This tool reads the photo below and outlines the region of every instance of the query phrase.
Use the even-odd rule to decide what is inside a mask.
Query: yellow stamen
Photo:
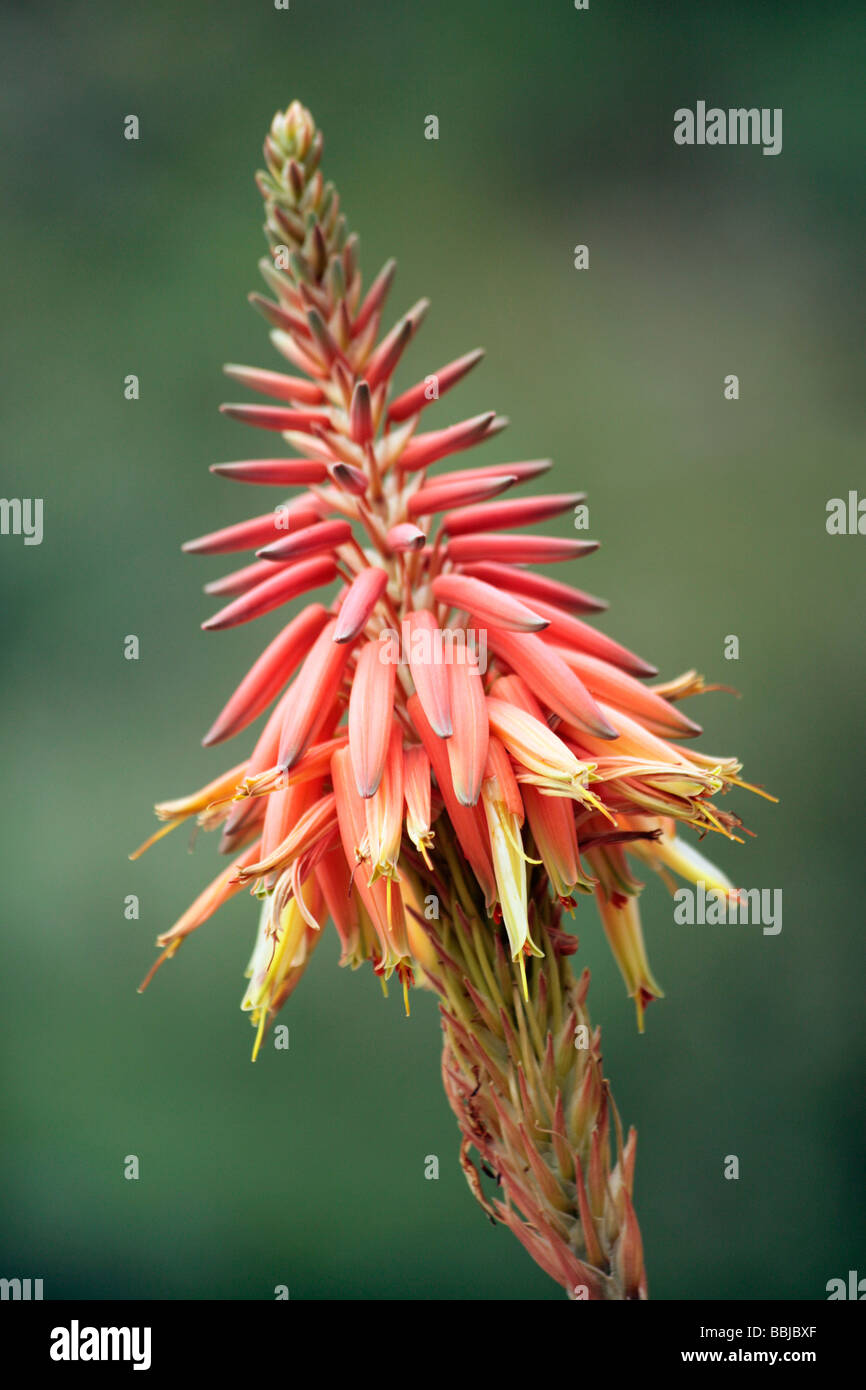
[[[522,949],[519,953],[518,959],[522,983],[523,996],[525,1001],[529,1001],[528,987],[525,968],[525,957]]]
[[[267,1007],[264,1006],[259,1009],[259,1014],[258,1027],[251,1060],[255,1063],[263,1039],[264,1031],[268,1012]]]
[[[132,853],[128,856],[131,861],[135,861],[148,849],[154,844],[183,822],[184,817],[180,817],[172,820],[160,828]]]
[[[542,860],[529,857],[525,852],[521,837],[516,828],[516,823],[513,818],[505,817],[503,822],[504,832],[508,841],[515,853],[522,858],[525,862],[538,865],[542,863]]]
[[[734,785],[746,789],[763,798],[774,803],[778,804],[779,798],[772,795],[761,788],[731,775],[727,780]]]

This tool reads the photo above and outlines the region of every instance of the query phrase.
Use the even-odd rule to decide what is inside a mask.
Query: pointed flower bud
[[[396,668],[394,663],[386,659],[382,644],[370,641],[365,643],[360,650],[350,693],[348,722],[350,756],[358,795],[362,798],[370,798],[378,788],[383,772],[392,722]]]
[[[505,629],[520,632],[538,631],[547,626],[547,620],[540,617],[521,601],[483,581],[456,574],[439,575],[433,582],[431,587],[435,598],[441,602],[462,609],[484,623]]]

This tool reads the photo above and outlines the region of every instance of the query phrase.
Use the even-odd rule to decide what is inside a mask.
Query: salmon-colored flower
[[[481,349],[459,357],[394,397],[391,379],[427,313],[422,300],[387,327],[383,319],[396,268],[389,261],[364,293],[357,252],[334,191],[318,169],[323,144],[309,114],[297,102],[276,117],[265,144],[266,171],[259,175],[271,255],[261,266],[273,298],[253,296],[293,374],[232,364],[225,369],[231,380],[278,403],[225,405],[226,416],[278,436],[295,455],[213,465],[214,474],[231,482],[278,489],[273,509],[185,544],[198,555],[246,554],[243,566],[206,584],[206,592],[230,600],[202,625],[208,632],[251,621],[317,591],[271,640],[204,736],[206,747],[240,735],[267,709],[270,715],[247,755],[193,796],[159,804],[160,837],[187,818],[221,831],[220,848],[233,862],[160,942],[165,959],[227,899],[245,885],[262,901],[244,1000],[256,1029],[256,1045],[297,982],[329,919],[336,925],[343,964],[369,963],[383,982],[396,972],[406,994],[416,978],[443,990],[455,1011],[455,990],[436,975],[451,968],[418,935],[424,904],[448,896],[448,912],[475,935],[478,960],[501,953],[528,1005],[527,957],[542,958],[544,941],[569,954],[558,916],[581,895],[594,893],[608,939],[639,1011],[661,994],[647,963],[628,855],[657,870],[713,879],[705,860],[672,832],[675,822],[736,839],[739,820],[719,809],[714,798],[740,783],[740,763],[687,751],[700,727],[678,709],[678,701],[704,688],[695,672],[655,688],[644,683],[656,669],[579,616],[601,612],[604,601],[525,566],[585,557],[597,542],[526,532],[572,509],[583,493],[502,498],[548,470],[549,460],[508,462],[430,474],[435,463],[498,438],[508,421],[491,410],[451,425],[436,420],[438,400],[480,362]],[[563,1169],[579,1209],[584,1255],[614,1272],[613,1246],[597,1224],[606,1200],[589,1146],[575,1167],[573,1148],[594,1110],[581,1090]],[[628,1178],[619,1177],[613,1217],[625,1288],[644,1288]],[[497,1034],[512,998],[492,967],[464,995]],[[581,1273],[572,1255],[527,1226],[520,1238],[557,1278]],[[498,1117],[503,1142],[519,1142],[520,1123]],[[534,1177],[553,1205],[566,1197],[538,1171]],[[601,1085],[596,1065],[583,1070],[581,1087]],[[527,1220],[536,1200],[524,1192]]]
[[[406,805],[405,825],[410,841],[421,854],[428,868],[433,868],[428,852],[435,840],[431,826],[431,783],[430,760],[422,746],[405,747],[403,758],[404,786]]]

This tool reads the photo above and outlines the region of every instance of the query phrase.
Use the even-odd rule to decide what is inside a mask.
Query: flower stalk
[[[633,1204],[636,1133],[631,1129],[626,1139],[603,1071],[599,1029],[592,1028],[587,1008],[588,969],[577,980],[570,965],[578,940],[560,927],[563,908],[544,893],[544,870],[538,871],[531,921],[539,952],[526,961],[526,994],[519,988],[501,932],[490,932],[453,842],[441,844],[451,889],[418,866],[419,876],[445,892],[444,900],[430,891],[425,899],[436,911],[413,919],[430,943],[417,979],[438,994],[443,1033],[442,1073],[445,1092],[462,1133],[460,1159],[469,1187],[493,1223],[505,1223],[540,1267],[575,1300],[646,1299],[647,1285],[640,1234]],[[485,1194],[481,1172],[490,1180]]]

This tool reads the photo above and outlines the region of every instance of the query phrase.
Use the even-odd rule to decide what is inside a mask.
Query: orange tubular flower
[[[260,265],[272,298],[253,296],[292,375],[233,364],[224,369],[233,381],[278,403],[223,406],[228,416],[279,437],[296,455],[213,465],[231,483],[303,489],[271,510],[186,544],[191,554],[246,554],[240,567],[205,587],[228,602],[202,626],[213,631],[255,619],[319,590],[272,638],[204,737],[206,747],[237,736],[270,710],[248,756],[191,797],[159,804],[160,836],[189,817],[221,832],[220,849],[233,863],[159,942],[165,959],[230,896],[245,886],[261,898],[260,921],[242,1004],[256,1027],[256,1047],[300,977],[328,919],[335,921],[345,964],[369,963],[384,983],[395,971],[406,995],[416,981],[439,992],[445,1012],[445,1087],[469,1144],[500,1177],[499,1200],[492,1206],[465,1151],[463,1164],[478,1199],[574,1297],[645,1297],[646,1285],[632,1199],[634,1139],[613,1131],[597,1036],[584,1029],[586,981],[575,982],[567,958],[577,946],[560,925],[576,894],[595,894],[602,925],[639,1011],[661,994],[647,963],[628,855],[660,872],[727,884],[673,829],[678,821],[737,840],[738,818],[717,808],[714,797],[741,783],[739,762],[689,752],[682,743],[701,732],[675,702],[704,688],[694,672],[666,685],[646,686],[656,669],[578,616],[601,612],[605,602],[524,566],[581,558],[597,543],[524,532],[570,510],[583,493],[503,499],[551,466],[543,459],[429,473],[437,462],[496,438],[508,422],[491,411],[444,427],[433,405],[481,360],[480,349],[456,359],[395,397],[391,379],[427,312],[422,300],[381,334],[395,263],[389,262],[364,293],[354,236],[319,168],[323,141],[308,112],[296,102],[275,118],[265,144],[266,171],[258,175],[271,254]]]

